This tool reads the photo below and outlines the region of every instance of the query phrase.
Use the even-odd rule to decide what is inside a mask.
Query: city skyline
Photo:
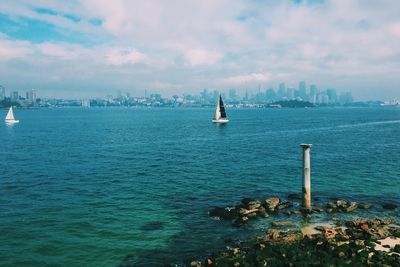
[[[352,94],[348,91],[339,92],[333,88],[329,88],[323,89],[314,84],[307,85],[306,81],[300,81],[297,88],[293,86],[288,86],[283,82],[279,83],[279,85],[276,89],[272,87],[263,88],[259,85],[257,91],[245,89],[241,94],[236,88],[231,88],[227,90],[223,90],[203,88],[201,91],[196,92],[193,94],[185,94],[163,95],[166,99],[171,98],[175,98],[179,95],[183,97],[188,96],[188,97],[199,96],[203,98],[211,99],[212,97],[216,99],[218,95],[222,95],[224,99],[231,101],[242,100],[246,101],[251,99],[256,100],[258,99],[267,100],[271,102],[282,100],[292,100],[307,101],[316,104],[326,103],[324,104],[339,102],[340,97],[344,97],[344,95],[348,95],[352,103],[354,100]],[[10,101],[15,102],[18,100],[29,100],[29,102],[35,102],[37,97],[36,93],[36,89],[22,89],[21,91],[25,92],[25,98],[23,93],[20,93],[20,90],[10,89],[7,91],[5,87],[0,84],[0,101],[5,100],[7,97]],[[115,91],[113,97],[113,92],[109,92],[106,96],[101,96],[79,97],[75,99],[102,99],[120,98],[123,96],[127,98],[135,97],[136,98],[147,98],[152,95],[161,95],[160,91],[152,91],[144,89],[141,94],[135,95],[131,94],[133,90],[129,91],[119,90]],[[58,98],[54,96],[43,96],[40,98]],[[70,96],[62,99],[74,99],[73,97]]]
[[[258,87],[265,89],[272,87],[276,89],[283,80],[288,88],[297,88],[298,81],[305,80],[324,89],[333,88],[339,91],[350,91],[359,101],[392,99],[400,97],[400,20],[398,16],[400,7],[396,1],[373,2],[357,1],[234,1],[171,2],[151,1],[146,3],[134,1],[107,1],[81,0],[72,2],[24,1],[5,0],[0,2],[0,81],[3,86],[15,90],[38,88],[43,96],[84,98],[99,97],[121,90],[140,96],[145,89],[165,95],[182,94],[194,94],[205,88],[227,91],[233,87],[243,95],[245,91],[256,92]]]

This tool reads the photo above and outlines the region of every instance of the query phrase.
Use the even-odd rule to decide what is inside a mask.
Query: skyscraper
[[[286,96],[288,100],[291,100],[295,98],[295,89],[290,87],[288,87],[287,90],[287,94]]]
[[[285,83],[280,83],[279,86],[278,92],[277,94],[279,99],[281,99],[287,96],[286,87],[285,88]]]
[[[318,90],[316,86],[317,85],[311,84],[313,85],[310,85],[309,102],[314,103],[314,104],[317,103],[318,94]]]
[[[12,91],[10,95],[11,101],[13,101],[14,102],[18,100],[19,98],[19,96],[18,91],[13,91],[13,93]]]
[[[328,89],[327,88],[326,93],[328,97],[328,102],[332,104],[337,103],[338,101],[337,93],[335,89]]]
[[[301,81],[299,84],[299,89],[298,87],[299,93],[299,97],[303,99],[304,100],[306,100],[307,94],[306,89],[306,85],[305,81]]]
[[[5,87],[4,87],[0,85],[0,101],[3,101],[5,98]]]
[[[26,97],[29,102],[34,103],[36,102],[36,91],[33,89],[32,89],[26,93]]]

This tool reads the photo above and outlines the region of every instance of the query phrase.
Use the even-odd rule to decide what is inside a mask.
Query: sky
[[[174,94],[196,94],[203,89],[225,91],[233,87],[242,95],[247,88],[251,92],[271,87],[276,88],[282,82],[297,89],[299,81],[306,81],[308,86],[315,83],[319,89],[334,88],[340,91],[351,91],[357,100],[400,98],[400,0],[334,0],[330,1],[224,0],[150,0],[146,1],[126,0],[76,0],[66,1],[22,0],[0,0],[0,82],[8,92],[12,90],[24,91],[33,88],[37,90],[38,96],[53,97],[103,97],[120,91],[143,96],[145,90],[167,96]]]

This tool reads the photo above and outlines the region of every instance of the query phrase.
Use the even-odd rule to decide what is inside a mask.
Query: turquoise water
[[[226,223],[209,218],[207,212],[212,206],[233,204],[248,196],[263,196],[299,192],[301,187],[301,156],[300,143],[312,143],[312,191],[315,196],[339,196],[377,203],[388,201],[400,202],[400,109],[364,108],[288,109],[243,109],[227,110],[231,122],[226,125],[211,124],[214,109],[144,109],[108,108],[104,109],[52,109],[16,110],[15,115],[21,122],[11,127],[0,123],[0,217],[0,266],[156,266],[163,263],[180,262],[224,247],[224,238],[246,235],[248,229],[233,229]],[[0,117],[4,117],[7,111],[0,109]],[[393,211],[390,216],[399,216]]]

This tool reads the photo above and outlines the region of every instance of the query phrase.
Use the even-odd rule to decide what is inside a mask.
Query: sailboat
[[[226,114],[224,106],[221,95],[220,95],[218,100],[215,114],[214,118],[212,121],[212,122],[217,123],[225,123],[229,122],[229,121]]]
[[[12,107],[10,107],[10,108],[5,119],[5,122],[8,124],[12,124],[20,122],[18,121],[20,120],[15,120]]]

